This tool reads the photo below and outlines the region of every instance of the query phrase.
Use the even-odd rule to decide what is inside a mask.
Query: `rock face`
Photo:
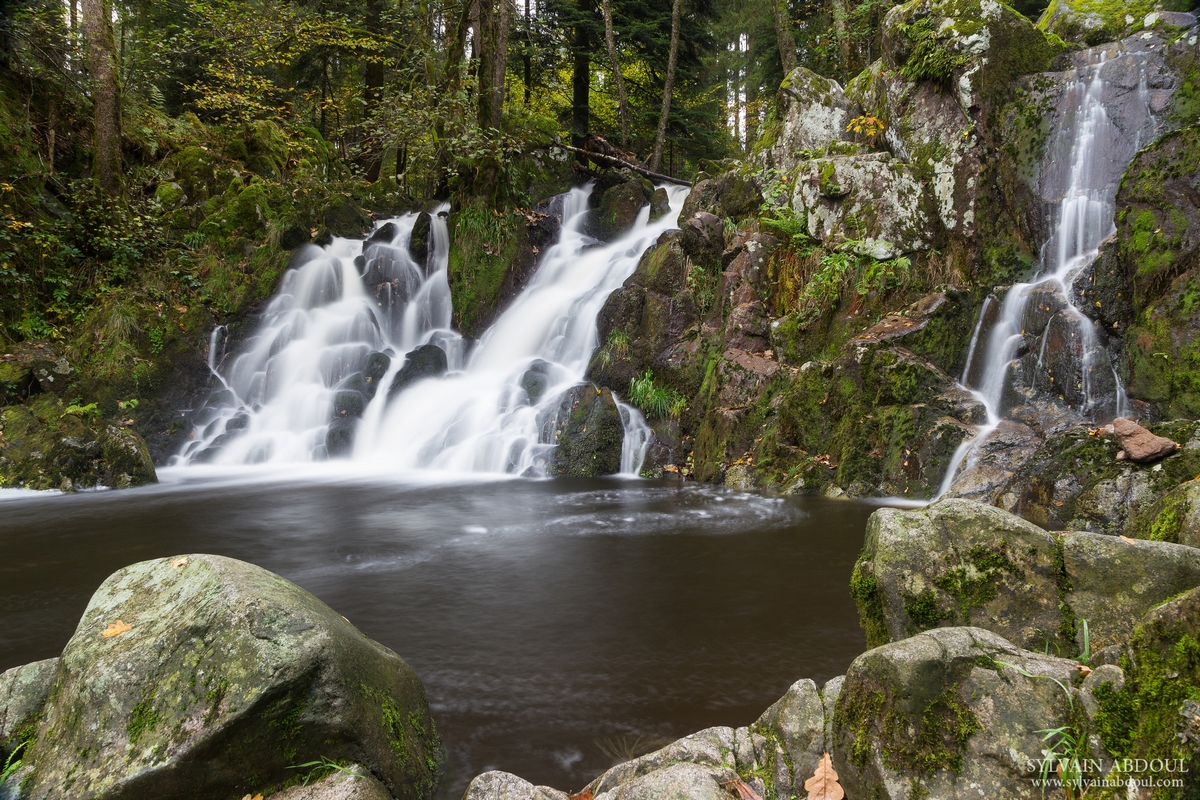
[[[947,499],[920,510],[880,509],[869,519],[863,553],[856,566],[851,585],[871,646],[896,641],[931,627],[965,625],[986,628],[1025,648],[1040,648],[1048,642],[1073,646],[1069,639],[1061,641],[1062,613],[1059,608],[1059,546],[1049,533],[997,508],[965,500]]]
[[[543,786],[536,786],[514,775],[499,771],[490,771],[481,774],[472,780],[464,795],[463,800],[568,800],[567,793]]]
[[[381,782],[372,776],[367,769],[358,764],[351,767],[346,767],[308,785],[294,786],[271,796],[277,800],[393,800],[392,796]]]
[[[586,383],[569,390],[564,396],[558,413],[554,438],[556,443],[550,473],[560,477],[593,477],[620,473],[624,435],[624,424],[612,391]]]
[[[759,161],[762,166],[789,172],[796,167],[805,152],[823,151],[828,146],[844,137],[849,116],[849,106],[841,86],[835,81],[823,77],[804,67],[797,67],[784,80],[779,89],[778,106],[782,111],[779,129],[771,146],[760,151]]]
[[[115,573],[97,590],[56,666],[49,696],[19,778],[26,798],[62,798],[64,790],[77,798],[155,797],[204,798],[253,794],[295,777],[291,765],[324,758],[362,763],[397,798],[429,798],[437,782],[442,753],[419,678],[395,653],[372,641],[306,591],[258,567],[218,556],[193,555],[138,563]]]
[[[920,796],[949,800],[953,798],[1027,798],[1036,794],[1029,782],[1028,760],[1039,758],[1044,745],[1037,731],[1070,724],[1072,700],[1055,681],[1068,686],[1078,672],[1077,663],[1020,649],[994,633],[976,628],[947,628],[932,631],[863,653],[849,668],[835,707],[832,758],[848,797],[896,799]]]
[[[1082,652],[1085,647],[1084,621],[1089,646],[1094,651],[1129,639],[1137,622],[1156,605],[1200,585],[1200,549],[1164,542],[1141,541],[1072,530],[1057,537],[1015,516],[994,507],[960,499],[945,499],[921,510],[881,509],[870,518],[863,553],[855,568],[851,586],[870,645],[900,640],[922,630],[965,623],[987,629],[1032,650],[1054,645],[1061,652]]]

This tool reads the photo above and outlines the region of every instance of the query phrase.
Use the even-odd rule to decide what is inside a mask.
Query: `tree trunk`
[[[532,59],[531,55],[532,43],[532,33],[530,25],[530,0],[524,0],[524,15],[525,25],[523,51],[524,85],[524,105],[528,106],[530,102],[532,78]]]
[[[681,0],[674,0],[672,8],[672,27],[667,72],[665,79],[662,109],[657,131],[654,150],[649,167],[652,171],[657,171],[660,165],[666,136],[676,70],[681,19]]]
[[[574,34],[572,93],[572,144],[576,147],[581,147],[589,127],[590,81],[590,40],[586,26],[577,25]]]
[[[628,146],[629,134],[628,101],[616,48],[611,8],[611,0],[602,0],[602,8],[605,25],[605,32],[608,55],[618,94],[618,107],[621,130],[621,142],[622,148]]]
[[[120,141],[120,92],[114,35],[112,26],[111,9],[108,0],[82,0],[82,12],[86,42],[87,60],[92,86],[94,112],[93,163],[93,175],[102,189],[110,195],[117,195],[121,189]]]
[[[495,25],[495,34],[493,58],[493,72],[491,92],[491,127],[500,130],[502,123],[502,116],[505,93],[508,41],[514,9],[514,0],[499,0],[500,4]]]
[[[477,89],[477,125],[485,129],[492,126],[492,91],[495,72],[494,67],[495,23],[493,6],[494,0],[474,0],[472,17],[473,37],[473,58],[475,62]]]
[[[788,0],[772,0],[776,33],[784,77],[788,76],[797,66],[796,50],[791,13]]]
[[[847,21],[848,13],[846,0],[832,0],[832,11],[835,30],[839,44],[843,71],[848,71],[850,67],[850,43],[847,28]]]
[[[374,183],[379,179],[384,157],[383,147],[377,142],[372,140],[372,134],[368,125],[371,115],[376,109],[382,98],[382,90],[386,80],[385,66],[374,56],[364,66],[364,98],[366,106],[364,111],[362,141],[362,162],[368,182]],[[372,0],[368,6],[367,25],[369,31],[376,36],[381,37],[385,35],[383,16],[386,6],[386,0]]]

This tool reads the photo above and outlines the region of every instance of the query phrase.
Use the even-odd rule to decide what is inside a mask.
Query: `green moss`
[[[518,235],[521,218],[511,213],[500,214],[482,202],[470,202],[450,214],[450,248],[448,274],[455,321],[459,329],[467,333],[478,332],[479,327],[494,311],[508,272],[517,262],[519,239]]]
[[[941,609],[938,600],[938,596],[932,589],[927,589],[916,595],[905,594],[905,611],[912,624],[910,628],[910,633],[915,633],[937,627],[941,621],[952,618],[954,614],[949,614]]]
[[[131,746],[136,746],[143,736],[152,732],[160,721],[160,715],[155,709],[152,703],[144,699],[132,708],[127,726],[128,741]]]
[[[885,620],[882,593],[875,578],[869,555],[864,552],[858,559],[851,577],[850,592],[857,606],[860,621],[866,636],[868,647],[873,648],[890,642]]]

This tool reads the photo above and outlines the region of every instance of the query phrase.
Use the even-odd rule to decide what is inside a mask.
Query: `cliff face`
[[[700,175],[680,219],[681,231],[665,234],[599,316],[600,342],[588,376],[645,409],[658,438],[643,471],[793,492],[929,498],[935,495],[958,449],[988,417],[982,403],[958,386],[982,307],[999,305],[1008,284],[1031,276],[1063,195],[1066,158],[1052,134],[1068,124],[1075,107],[1071,87],[1088,64],[1103,64],[1106,114],[1125,135],[1107,156],[1116,164],[1131,162],[1117,197],[1117,232],[1069,290],[1076,305],[1100,324],[1117,374],[1127,385],[1134,415],[1148,420],[1195,416],[1194,355],[1195,171],[1196,28],[1191,14],[1140,19],[1133,36],[1088,50],[1082,34],[1069,43],[1046,30],[1058,7],[1038,26],[1000,3],[914,1],[893,8],[883,24],[883,56],[844,87],[800,67],[780,89],[777,118],[751,160],[719,175]],[[1074,343],[1042,323],[1018,353],[1027,377],[1013,382],[1023,411],[987,442],[992,471],[974,476],[977,497],[1017,510],[1000,489],[1026,479],[1037,448],[1084,424],[1065,385],[1044,392],[1033,369],[1066,357]],[[678,402],[651,407],[637,401],[647,385]],[[1167,132],[1155,142],[1134,132]]]

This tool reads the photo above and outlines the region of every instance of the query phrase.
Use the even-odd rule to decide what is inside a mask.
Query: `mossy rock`
[[[1056,682],[1069,686],[1079,669],[1075,662],[1021,649],[997,635],[978,628],[938,628],[864,653],[849,667],[835,706],[832,734],[833,763],[848,797],[898,800],[919,797],[950,798],[981,797],[1021,800],[1030,796],[1027,760],[1039,758],[1043,745],[1039,731],[1071,722],[1071,702]]]
[[[583,220],[583,231],[602,242],[614,241],[632,228],[642,208],[650,203],[654,192],[653,186],[646,179],[629,172],[618,182],[601,190],[597,187],[589,201],[591,207]]]
[[[1193,479],[1164,494],[1151,506],[1132,516],[1124,530],[1124,536],[1175,543],[1200,548],[1200,480]]]
[[[863,553],[855,567],[851,586],[870,645],[876,646],[936,627],[966,625],[988,629],[1023,647],[1037,650],[1048,645],[1073,646],[1070,635],[1061,638],[1059,547],[1051,534],[1005,511],[969,500],[947,499],[920,510],[879,509],[869,519]]]
[[[0,760],[6,760],[20,746],[28,747],[33,739],[37,720],[41,713],[49,696],[52,681],[57,667],[58,659],[52,658],[12,668],[0,674]]]
[[[558,477],[594,477],[620,473],[622,451],[624,440],[624,423],[611,390],[584,383],[567,392],[561,403],[555,430],[555,448],[549,472]]]
[[[1142,29],[1146,16],[1159,5],[1155,0],[1051,0],[1037,23],[1039,29],[1058,36],[1067,41],[1085,45],[1090,47],[1123,38]]]
[[[63,797],[98,798],[169,796],[179,798],[233,797],[270,791],[295,778],[291,765],[326,759],[364,764],[400,800],[432,797],[439,775],[443,753],[420,680],[394,652],[372,641],[309,593],[259,567],[219,556],[191,555],[141,562],[115,572],[97,589],[57,664],[48,702],[18,778],[29,800]]]

